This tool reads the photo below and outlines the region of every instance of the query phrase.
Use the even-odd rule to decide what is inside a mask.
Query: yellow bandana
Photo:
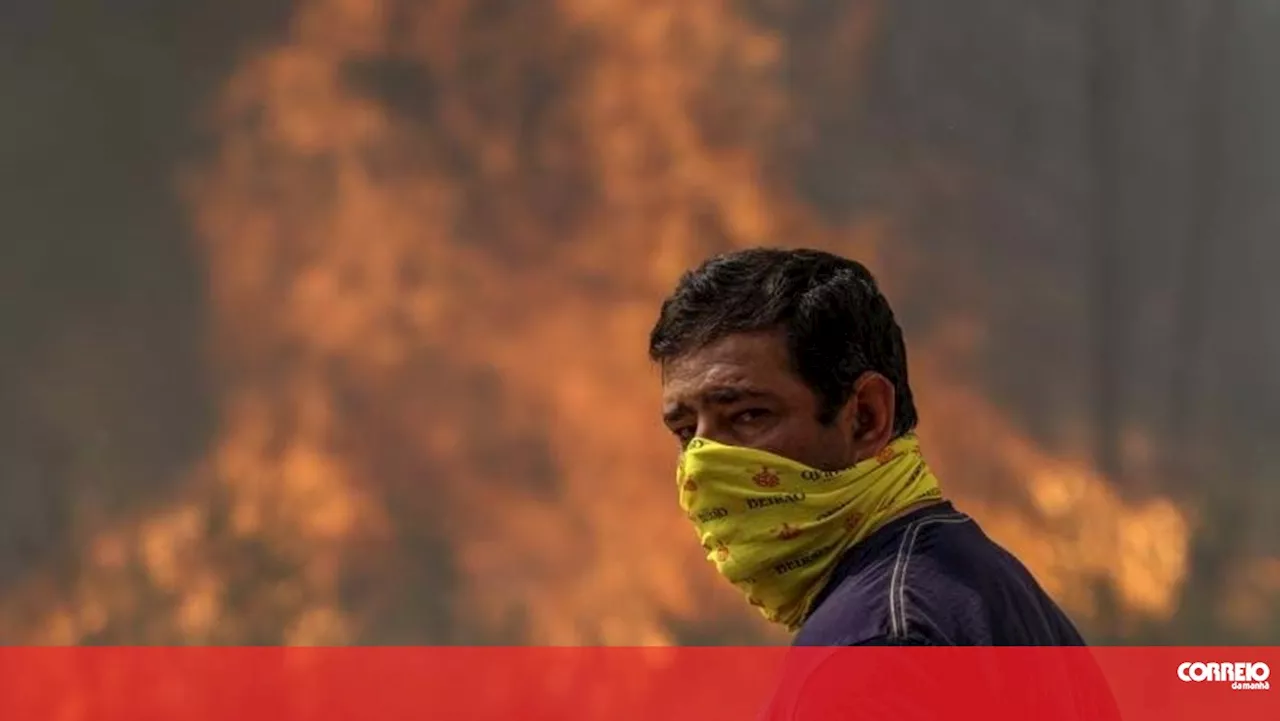
[[[704,439],[693,439],[683,453],[677,475],[680,504],[696,528],[709,561],[769,619],[794,630],[800,626],[843,553],[902,511],[917,502],[942,497],[937,480],[924,461],[915,435],[907,435],[889,444],[878,456],[841,471],[821,471],[764,451],[720,444]]]

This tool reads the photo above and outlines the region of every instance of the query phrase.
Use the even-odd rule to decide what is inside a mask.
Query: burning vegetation
[[[96,525],[79,547],[74,573],[35,573],[0,605],[2,637],[40,643],[451,643],[648,644],[781,641],[712,571],[677,507],[673,482],[676,447],[658,423],[657,378],[643,347],[659,301],[681,271],[713,251],[761,244],[818,246],[858,257],[880,272],[892,299],[929,292],[895,256],[895,217],[887,211],[844,224],[822,216],[796,189],[789,163],[805,142],[809,104],[786,80],[786,38],[735,4],[713,0],[435,0],[303,0],[284,38],[243,60],[226,82],[210,120],[217,152],[184,175],[183,187],[207,275],[220,421],[205,458],[190,469],[177,493]],[[990,399],[964,365],[982,341],[981,318],[956,316],[908,337],[925,448],[949,495],[1026,561],[1049,590],[1088,627],[1104,585],[1124,618],[1162,620],[1173,615],[1186,571],[1192,517],[1169,497],[1125,498],[1086,461],[1042,448]],[[834,19],[816,55],[840,72],[839,87],[853,87],[877,19],[876,3],[860,2]]]

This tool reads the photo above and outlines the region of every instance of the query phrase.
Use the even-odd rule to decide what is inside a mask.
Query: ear
[[[854,390],[842,413],[848,414],[847,421],[852,429],[851,448],[859,461],[876,456],[892,440],[895,417],[895,389],[892,383],[881,374],[869,371],[863,374],[855,384]]]

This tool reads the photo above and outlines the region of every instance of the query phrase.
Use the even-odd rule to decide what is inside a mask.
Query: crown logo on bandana
[[[791,540],[801,535],[803,531],[788,524],[784,524],[777,530],[777,538],[781,540]]]
[[[765,488],[772,488],[780,485],[780,479],[778,475],[766,467],[762,467],[762,470],[751,479],[758,487]]]

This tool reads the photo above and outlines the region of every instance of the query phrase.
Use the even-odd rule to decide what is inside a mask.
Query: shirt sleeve
[[[957,658],[957,666],[949,678],[940,678],[934,654],[875,647],[920,647],[937,645],[922,637],[891,638],[883,636],[851,644],[865,649],[865,654],[848,648],[834,650],[797,672],[798,678],[792,678],[786,705],[768,718],[778,721],[823,721],[865,719],[904,721],[926,721],[972,715],[991,705],[987,711],[1002,711],[1001,717],[1047,719],[1053,721],[1119,721],[1120,713],[1107,682],[1091,658],[1079,649],[1063,649],[1027,659],[1030,665],[1012,674],[1007,661],[995,662],[992,649]],[[920,658],[934,656],[929,664],[919,663]]]
[[[816,664],[791,671],[801,677],[788,679],[790,690],[781,707],[775,707],[768,717],[771,721],[831,721],[837,719],[893,719],[897,721],[933,720],[939,718],[939,709],[927,694],[903,693],[903,689],[928,689],[930,680],[922,669],[913,668],[908,654],[888,654],[877,658],[875,663],[859,664],[855,672],[851,672],[850,665],[836,660],[841,650],[833,649],[831,653]],[[896,647],[933,645],[926,639],[916,636],[901,638],[878,636],[848,645],[856,647]]]
[[[851,647],[906,646],[931,646],[936,645],[922,636],[914,634],[910,634],[905,637],[899,638],[895,638],[887,636],[878,636],[865,640],[850,644]]]

